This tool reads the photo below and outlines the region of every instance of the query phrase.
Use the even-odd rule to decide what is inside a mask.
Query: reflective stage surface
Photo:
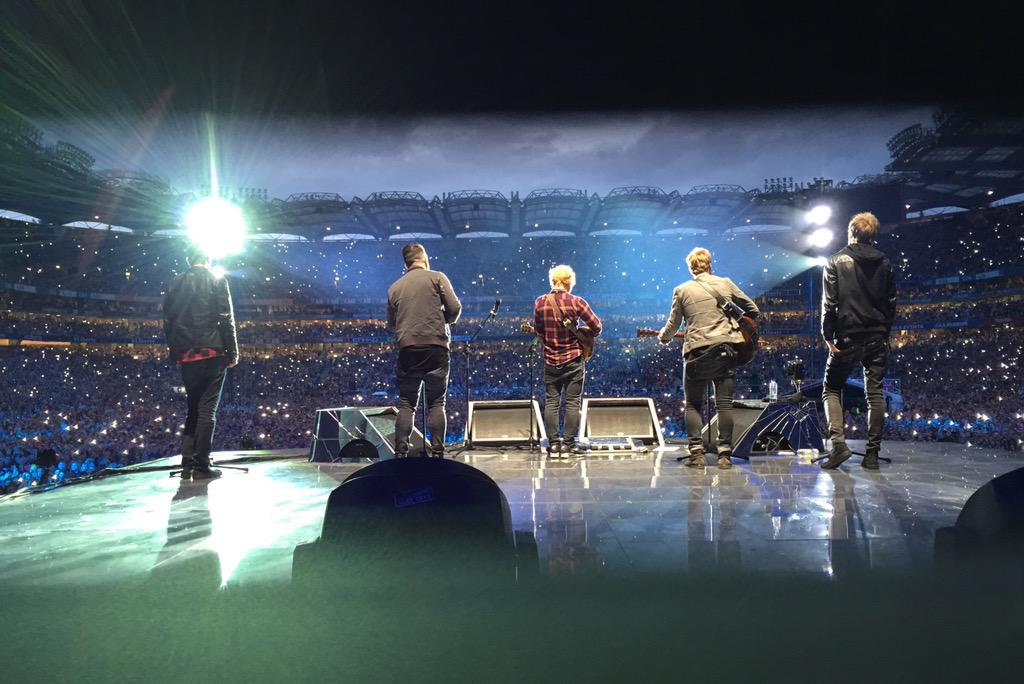
[[[549,460],[521,451],[477,451],[458,456],[496,479],[509,501],[517,544],[511,556],[456,543],[446,534],[417,556],[418,537],[389,536],[388,524],[351,524],[327,544],[319,542],[329,492],[362,464],[320,465],[306,463],[301,452],[260,454],[248,473],[229,471],[214,482],[181,484],[165,472],[138,472],[0,501],[0,605],[5,609],[0,654],[5,681],[175,682],[420,681],[454,682],[839,681],[984,681],[1016,677],[1014,644],[1024,638],[1024,574],[1017,554],[1007,562],[943,564],[936,557],[938,531],[953,524],[966,499],[982,484],[1022,465],[1021,456],[946,445],[888,443],[893,462],[878,473],[864,472],[855,457],[838,472],[827,472],[789,454],[757,459],[728,471],[692,471],[675,462],[676,450],[629,456]]]
[[[673,448],[645,454],[552,459],[522,451],[470,451],[456,457],[494,477],[510,503],[513,527],[536,535],[542,576],[622,575],[719,570],[744,573],[810,573],[827,577],[865,570],[912,572],[932,565],[935,530],[953,524],[966,499],[984,482],[1024,464],[1019,455],[945,444],[886,443],[885,448],[894,461],[875,474],[862,469],[856,456],[837,471],[825,471],[792,454],[758,458],[725,471],[710,467],[701,472],[678,465]],[[320,465],[305,462],[301,452],[273,452],[266,455],[285,458],[248,464],[249,473],[228,470],[214,482],[181,484],[165,472],[140,472],[13,498],[0,503],[0,585],[84,586],[148,575],[185,554],[201,551],[216,553],[222,585],[289,581],[294,547],[319,537],[328,493],[363,464]]]

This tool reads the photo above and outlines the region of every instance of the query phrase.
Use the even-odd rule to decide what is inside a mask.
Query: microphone
[[[495,302],[493,307],[489,313],[490,316],[495,316],[497,313],[501,303],[501,298],[496,298]]]

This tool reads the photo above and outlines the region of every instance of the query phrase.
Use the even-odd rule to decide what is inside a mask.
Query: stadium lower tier
[[[5,492],[33,482],[72,478],[112,464],[124,464],[178,453],[185,406],[180,373],[160,345],[0,347],[0,486]],[[1018,451],[1024,437],[1024,387],[1019,366],[1024,333],[1007,325],[985,329],[903,332],[893,337],[889,376],[891,388],[901,394],[902,405],[887,416],[885,439],[955,442]],[[229,372],[217,425],[216,449],[300,448],[309,446],[315,409],[340,405],[393,405],[395,352],[386,344],[325,344],[247,347],[239,365]],[[666,437],[684,437],[679,344],[663,346],[652,340],[605,340],[588,367],[585,396],[653,396]],[[473,349],[473,398],[522,398],[530,395],[530,365],[534,366],[537,396],[542,395],[540,357],[531,356],[528,341],[518,338],[477,344]],[[818,341],[806,336],[766,337],[755,361],[737,372],[737,397],[763,397],[772,378],[787,392],[786,363],[803,360],[810,378],[820,376],[824,361]],[[461,344],[454,344],[447,408],[449,442],[463,439],[465,412],[465,357]],[[854,438],[866,430],[864,413],[853,405],[846,416],[849,433]]]

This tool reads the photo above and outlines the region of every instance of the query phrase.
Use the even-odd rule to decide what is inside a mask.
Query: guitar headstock
[[[520,325],[519,331],[522,333],[535,334],[535,328],[529,323],[525,322]]]

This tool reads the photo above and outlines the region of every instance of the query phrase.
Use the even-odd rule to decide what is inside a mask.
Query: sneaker
[[[192,480],[213,479],[221,477],[222,471],[212,468],[194,468],[192,472]]]
[[[584,453],[575,442],[566,442],[563,446],[563,454],[567,454],[573,456],[579,456]]]
[[[732,467],[731,452],[720,452],[718,460],[718,469],[729,469]]]
[[[821,464],[821,469],[835,469],[852,456],[851,452],[844,442],[834,443],[827,460]]]
[[[879,470],[880,466],[879,465],[878,450],[868,450],[861,463],[862,467],[868,470]]]

